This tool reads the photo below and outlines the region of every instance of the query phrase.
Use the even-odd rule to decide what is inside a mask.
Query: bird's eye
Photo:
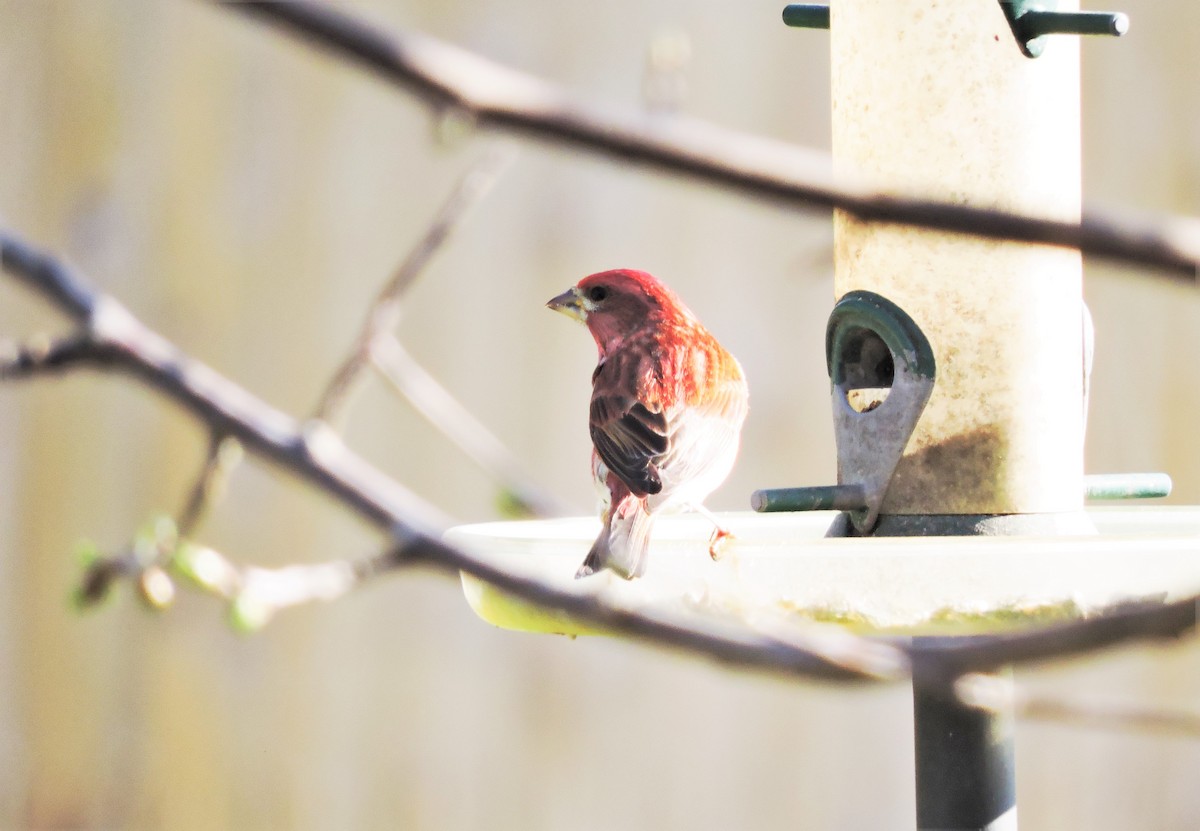
[[[598,303],[603,301],[608,295],[608,290],[602,286],[594,286],[588,290],[587,295],[592,302]]]

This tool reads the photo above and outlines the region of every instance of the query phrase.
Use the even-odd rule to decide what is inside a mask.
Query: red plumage
[[[582,577],[606,567],[629,579],[643,574],[654,515],[672,508],[687,507],[703,510],[701,503],[727,476],[736,457],[740,433],[748,408],[748,393],[741,367],[670,289],[645,272],[621,269],[590,275],[546,305],[586,323],[596,342],[600,357],[594,375],[588,424],[593,442],[593,475],[605,501],[602,517],[605,525],[576,576]],[[714,541],[727,533],[718,527]]]

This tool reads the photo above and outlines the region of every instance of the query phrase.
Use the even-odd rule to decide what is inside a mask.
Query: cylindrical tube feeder
[[[839,211],[835,216],[835,294],[864,289],[886,297],[913,318],[932,345],[939,369],[936,385],[887,489],[879,532],[886,533],[892,516],[943,517],[947,533],[964,524],[975,529],[981,516],[1034,514],[1043,520],[1079,515],[1083,498],[1083,355],[1081,258],[1077,251],[864,222]],[[831,30],[834,165],[837,172],[905,193],[1063,220],[1077,220],[1080,214],[1079,55],[1076,38],[1057,39],[1038,60],[1029,60],[1014,43],[1007,19],[996,0],[969,0],[935,5],[926,0],[846,0],[832,5]],[[1046,530],[1052,524],[1023,522],[1021,530]],[[920,533],[937,531],[921,521]]]

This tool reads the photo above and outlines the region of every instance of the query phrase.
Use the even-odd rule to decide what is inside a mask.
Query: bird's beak
[[[551,309],[560,312],[581,322],[586,323],[588,310],[585,301],[577,287],[573,287],[548,301],[545,305]]]

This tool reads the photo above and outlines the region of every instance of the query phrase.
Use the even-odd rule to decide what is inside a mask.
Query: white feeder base
[[[997,631],[1025,624],[1082,617],[1102,607],[1125,601],[1164,601],[1200,593],[1200,507],[1098,508],[1087,511],[1099,534],[1055,537],[825,538],[836,512],[782,514],[730,513],[718,516],[735,537],[724,542],[721,561],[710,560],[707,543],[713,526],[705,517],[692,514],[660,517],[655,526],[646,577],[629,582],[607,572],[577,581],[572,577],[599,530],[598,520],[578,518],[477,524],[451,528],[445,540],[482,556],[506,570],[537,578],[581,595],[600,594],[625,608],[655,611],[704,611],[754,622],[787,618],[840,624],[864,633],[961,635]],[[463,574],[464,592],[473,610],[485,621],[507,629],[575,635],[600,633],[565,616],[530,604]]]

